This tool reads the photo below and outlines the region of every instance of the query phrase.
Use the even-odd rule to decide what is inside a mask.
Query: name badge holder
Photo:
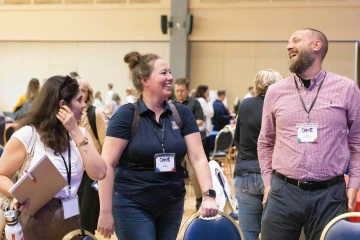
[[[297,139],[298,143],[311,142],[312,142],[316,143],[318,140],[318,124],[310,123],[305,123],[301,124],[298,124],[296,125],[297,129]]]
[[[67,188],[67,196],[66,198],[61,200],[62,203],[63,213],[64,220],[80,214],[78,196],[70,197],[71,195],[71,154],[70,145],[69,143],[68,150],[68,167],[65,160],[62,154],[60,152],[61,157],[63,160],[67,174],[68,187]]]
[[[303,107],[307,115],[306,116],[306,123],[300,123],[296,124],[297,132],[297,142],[300,143],[310,142],[317,143],[318,141],[318,124],[316,123],[311,123],[310,120],[309,115],[316,101],[319,92],[323,84],[324,80],[326,76],[326,72],[325,71],[325,75],[318,88],[317,94],[316,95],[308,111],[306,107],[306,106],[301,96],[300,91],[295,77],[294,75],[294,80],[296,88],[299,94],[300,99]]]
[[[152,128],[155,134],[160,141],[161,143],[163,152],[162,153],[158,153],[154,155],[154,170],[156,173],[169,172],[176,172],[176,168],[175,159],[176,153],[166,153],[164,148],[165,128],[166,124],[165,120],[163,126],[162,131],[162,135],[161,140],[158,136],[153,126],[147,117],[146,118],[146,119]]]

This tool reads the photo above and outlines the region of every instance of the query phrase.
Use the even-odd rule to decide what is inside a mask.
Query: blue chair
[[[327,224],[323,231],[321,235],[320,240],[351,240],[360,239],[360,223],[354,222],[350,222],[344,219],[351,217],[360,217],[360,212],[350,212],[352,213],[347,213],[340,215],[336,217]]]
[[[74,238],[74,239],[91,240],[97,240],[97,238],[91,233],[85,230],[81,229],[76,229],[78,230],[74,230],[65,235],[62,240],[70,240]]]
[[[223,239],[230,240],[244,240],[243,234],[238,224],[228,215],[218,210],[218,215],[213,218],[198,218],[202,214],[199,212],[193,214],[182,226],[178,235],[177,240],[213,240]]]

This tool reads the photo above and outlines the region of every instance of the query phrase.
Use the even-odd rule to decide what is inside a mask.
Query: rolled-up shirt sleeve
[[[261,130],[258,140],[258,157],[261,170],[262,178],[265,186],[271,185],[272,171],[272,157],[275,144],[276,134],[276,124],[274,115],[272,109],[272,107],[275,95],[275,90],[270,86],[265,97],[264,101]]]
[[[360,189],[360,91],[356,84],[352,83],[351,87],[349,90],[349,94],[347,94],[347,100],[348,106],[347,117],[349,132],[348,137],[348,141],[350,152],[350,172],[348,186],[349,188],[353,188]]]

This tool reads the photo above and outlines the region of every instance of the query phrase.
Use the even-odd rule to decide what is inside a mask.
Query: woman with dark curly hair
[[[45,154],[68,182],[67,186],[58,193],[32,217],[25,210],[32,202],[16,203],[22,212],[20,219],[25,239],[60,240],[70,231],[80,228],[80,219],[78,215],[65,219],[62,201],[70,199],[77,200],[77,191],[85,168],[90,178],[97,180],[103,179],[106,174],[106,165],[94,146],[93,141],[88,131],[78,126],[76,122],[80,120],[85,104],[82,99],[77,81],[70,77],[54,76],[47,80],[34,101],[30,112],[19,121],[19,130],[15,132],[7,144],[0,160],[0,192],[11,197],[8,191],[13,185],[11,178],[22,166],[27,153],[32,137],[35,137],[33,158],[30,163],[30,167]]]

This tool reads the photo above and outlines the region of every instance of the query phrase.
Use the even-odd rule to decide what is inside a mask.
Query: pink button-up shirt
[[[350,149],[351,155],[349,187],[359,189],[360,185],[360,90],[353,80],[328,72],[322,71],[312,80],[309,88],[304,87],[301,80],[296,76],[292,76],[270,86],[265,97],[262,120],[262,126],[258,141],[258,155],[264,186],[270,185],[273,169],[290,178],[302,181],[324,181],[343,174],[347,168],[348,146]],[[318,124],[318,138],[317,143],[298,143],[296,125],[306,123],[306,113],[301,102],[300,97],[295,85],[295,80],[297,81],[301,95],[308,110],[316,96],[320,82],[325,79],[313,108],[309,114],[310,123]]]

